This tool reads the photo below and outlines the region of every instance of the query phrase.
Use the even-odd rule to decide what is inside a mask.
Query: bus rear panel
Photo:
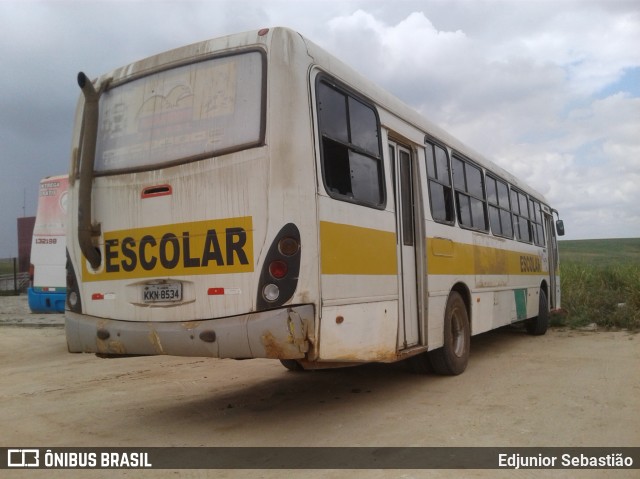
[[[271,81],[266,80],[271,61],[271,35],[259,35],[255,32],[184,47],[118,70],[88,86],[85,79],[78,109],[71,189],[70,243],[69,296],[66,324],[69,350],[113,354],[163,354],[241,358],[264,357],[287,359],[306,357],[315,328],[314,270],[315,229],[311,227],[315,200],[311,143],[294,146],[271,138],[285,130],[302,135],[310,129],[304,104],[296,107],[307,119],[306,123],[294,118],[279,120],[282,109],[274,98],[287,105],[288,97],[270,92],[286,78],[286,72],[272,67]],[[98,118],[91,119],[92,104],[99,108]],[[282,187],[286,174],[297,180]],[[87,131],[95,131],[93,141],[87,141]],[[293,164],[306,156],[307,164]]]

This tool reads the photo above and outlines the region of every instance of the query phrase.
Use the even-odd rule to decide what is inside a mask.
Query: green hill
[[[567,261],[587,263],[599,266],[622,264],[633,262],[640,264],[640,238],[629,238],[627,239],[611,239],[559,241],[560,261]]]

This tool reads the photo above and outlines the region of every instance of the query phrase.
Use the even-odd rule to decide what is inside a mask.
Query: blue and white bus
[[[66,245],[65,227],[68,175],[45,177],[40,183],[38,207],[31,249],[31,266],[30,270],[31,282],[28,292],[28,300],[31,311],[39,313],[48,312],[64,312],[66,295],[65,255]]]

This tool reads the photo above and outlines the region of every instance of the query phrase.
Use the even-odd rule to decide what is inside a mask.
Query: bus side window
[[[454,219],[453,197],[451,186],[450,169],[448,157],[446,151],[440,147],[427,142],[425,151],[426,157],[428,180],[429,197],[432,216],[435,221],[453,225]]]
[[[374,109],[351,95],[321,80],[317,83],[318,118],[321,140],[322,169],[324,183],[329,195],[335,198],[375,207],[382,208],[385,202],[382,157],[380,149],[379,121]]]
[[[532,226],[532,231],[534,242],[537,246],[545,246],[545,239],[543,225],[543,219],[540,202],[530,199]]]
[[[506,183],[487,174],[486,181],[487,198],[489,205],[489,216],[491,228],[494,235],[509,238],[513,238],[513,230],[509,199],[508,187]]]
[[[527,195],[518,191],[513,189],[511,190],[512,196],[512,202],[511,200],[514,222],[514,226],[516,239],[523,242],[532,243],[532,231],[529,213]]]
[[[481,231],[488,231],[487,208],[485,196],[482,171],[477,167],[454,156],[452,162],[454,188],[456,192],[456,200],[459,224],[464,227]]]

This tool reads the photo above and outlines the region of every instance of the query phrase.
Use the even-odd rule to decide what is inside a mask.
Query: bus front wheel
[[[539,296],[539,313],[537,317],[529,319],[525,323],[527,333],[531,335],[544,335],[547,330],[549,322],[549,306],[545,292],[541,288]]]
[[[429,358],[434,371],[438,374],[445,375],[457,375],[462,373],[466,369],[468,362],[470,350],[470,327],[468,313],[465,303],[461,295],[457,291],[451,292],[446,305],[444,321],[444,342],[443,347],[429,352]]]

